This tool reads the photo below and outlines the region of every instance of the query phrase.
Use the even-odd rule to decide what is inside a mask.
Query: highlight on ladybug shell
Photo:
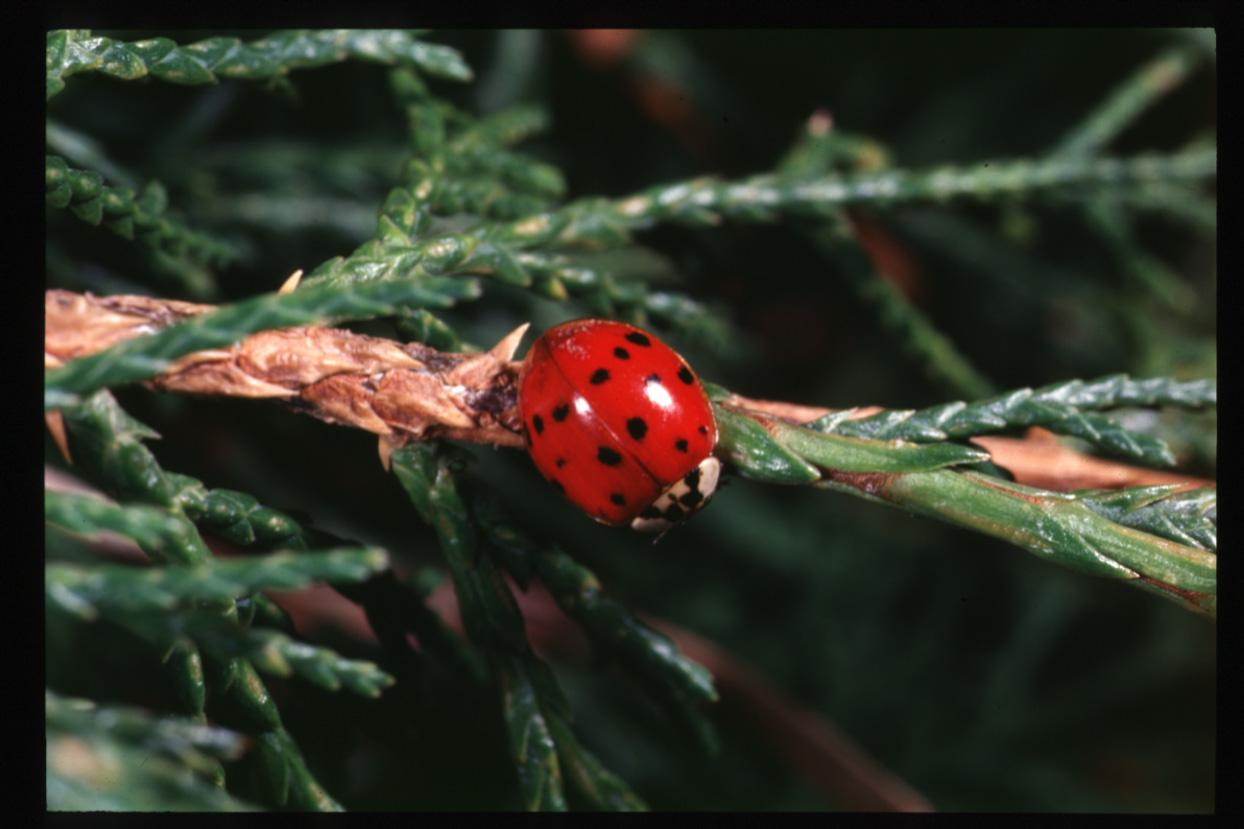
[[[694,372],[683,358],[649,332],[621,322],[585,318],[550,328],[533,344],[523,364],[519,390],[519,407],[530,457],[542,475],[580,509],[602,524],[631,526],[639,531],[661,531],[690,517],[708,502],[716,488],[722,466],[712,453],[717,441],[717,428],[710,403]]]

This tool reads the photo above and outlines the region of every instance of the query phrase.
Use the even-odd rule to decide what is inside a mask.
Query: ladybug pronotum
[[[532,346],[524,362],[519,389],[519,407],[530,457],[544,477],[594,520],[611,525],[627,525],[639,531],[659,532],[685,520],[705,505],[716,489],[722,466],[712,453],[717,441],[717,429],[708,398],[692,370],[679,355],[648,332],[620,322],[586,318],[562,324],[546,331]]]

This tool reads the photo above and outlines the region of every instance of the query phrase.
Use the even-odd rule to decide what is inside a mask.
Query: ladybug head
[[[716,490],[721,471],[721,463],[710,454],[688,473],[665,489],[650,506],[631,522],[631,529],[643,532],[663,532],[688,519],[708,502]]]

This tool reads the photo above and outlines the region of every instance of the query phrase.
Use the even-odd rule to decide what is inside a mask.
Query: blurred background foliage
[[[840,728],[942,810],[1210,811],[1214,798],[1216,627],[1155,596],[1045,564],[995,539],[830,493],[733,481],[703,516],[659,542],[590,523],[550,490],[520,453],[472,446],[474,473],[532,527],[589,566],[617,599],[711,639]],[[901,168],[1042,156],[1135,69],[1184,35],[1161,30],[1025,31],[661,31],[626,33],[481,30],[437,33],[429,39],[458,48],[477,75],[469,85],[432,81],[437,95],[480,114],[525,101],[547,107],[552,127],[524,149],[564,171],[569,196],[625,196],[648,186],[712,173],[735,179],[774,168],[815,110],[828,109],[836,128],[877,140]],[[408,128],[380,65],[348,62],[272,80],[186,87],[85,74],[72,80],[49,108],[49,150],[136,188],[157,178],[186,224],[232,242],[241,255],[196,288],[181,263],[81,222],[63,210],[48,209],[48,287],[226,302],[275,289],[288,273],[348,252],[373,234],[376,212],[409,154]],[[1076,212],[1051,204],[899,207],[872,218],[894,259],[893,280],[998,390],[1127,371],[1135,376],[1216,377],[1215,232],[1141,212],[1133,232],[1183,300],[1174,307],[1138,285],[1127,259]],[[746,395],[828,406],[920,407],[964,396],[909,359],[850,285],[791,227],[728,222],[721,228],[659,227],[636,235],[648,251],[601,254],[602,266],[695,296],[732,325],[725,343],[670,337],[702,375]],[[164,436],[152,446],[164,467],[255,496],[336,535],[386,547],[400,570],[442,567],[436,538],[376,461],[374,437],[242,400],[194,399],[118,389],[121,406]],[[323,786],[349,809],[515,809],[516,793],[494,692],[432,663],[419,684],[399,683],[377,701],[272,679],[285,722]],[[821,809],[837,805],[797,776],[757,735],[766,723],[716,718],[723,746],[715,758],[669,727],[636,687],[603,665],[555,665],[584,744],[656,809]],[[61,693],[160,710],[171,706],[142,644],[107,626],[48,630],[48,686]],[[1208,60],[1110,145],[1109,155],[1173,151],[1216,130],[1214,62]],[[490,281],[483,300],[440,313],[469,342],[489,344],[525,319],[538,329],[585,313]],[[1212,411],[1155,422],[1190,472],[1215,476],[1216,416]],[[313,637],[347,655],[384,662],[379,652],[330,627]],[[172,33],[180,44],[219,34],[254,39],[256,32]],[[147,32],[97,32],[129,41]],[[48,464],[63,465],[49,439]]]

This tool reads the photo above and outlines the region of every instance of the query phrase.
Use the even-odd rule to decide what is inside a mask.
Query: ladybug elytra
[[[678,354],[648,332],[624,323],[595,318],[564,323],[546,331],[532,346],[524,362],[519,389],[519,408],[526,432],[529,453],[538,470],[570,500],[597,521],[611,525],[626,525],[641,531],[661,531],[689,517],[704,506],[715,491],[722,467],[712,453],[717,440],[717,429],[708,398],[692,370]]]

